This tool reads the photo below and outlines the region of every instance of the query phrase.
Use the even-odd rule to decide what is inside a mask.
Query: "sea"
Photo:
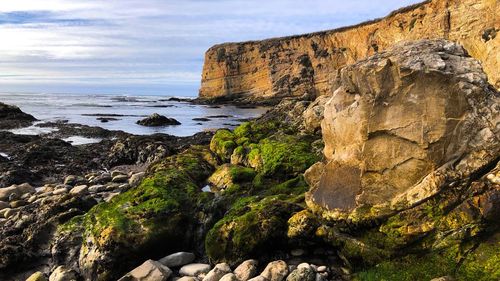
[[[88,95],[84,94],[58,94],[36,93],[0,93],[0,102],[18,106],[23,111],[32,115],[39,120],[32,126],[11,131],[17,134],[35,135],[53,132],[55,128],[36,127],[36,124],[54,121],[64,121],[91,126],[98,126],[110,130],[119,130],[138,135],[146,135],[161,133],[179,136],[189,136],[202,131],[220,128],[233,128],[244,121],[253,118],[259,117],[269,109],[265,107],[240,107],[229,105],[198,105],[187,102],[183,102],[168,100],[174,96],[144,96],[97,94]],[[154,113],[177,119],[182,124],[175,126],[147,127],[136,124],[138,120],[142,119]],[[80,137],[76,136],[69,142],[80,143],[94,142],[99,140],[85,140]],[[104,123],[97,119],[101,117],[118,119]],[[196,121],[195,118],[206,118],[206,121]]]

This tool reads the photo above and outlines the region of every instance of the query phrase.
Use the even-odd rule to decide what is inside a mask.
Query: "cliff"
[[[491,84],[500,89],[499,55],[500,51],[500,39],[496,35],[500,28],[500,21],[496,15],[500,15],[500,6],[496,0],[432,0],[401,9],[392,13],[386,17],[346,28],[295,36],[239,43],[228,43],[214,46],[206,52],[199,95],[201,99],[212,100],[255,101],[277,101],[284,97],[316,96],[332,92],[332,86],[330,82],[338,69],[386,49],[401,41],[422,39],[443,38],[457,42],[464,46],[468,53],[481,62]]]

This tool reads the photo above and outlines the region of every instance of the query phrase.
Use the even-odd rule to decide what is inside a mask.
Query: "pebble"
[[[94,193],[100,192],[105,190],[107,188],[103,185],[93,185],[88,188],[88,190],[89,192]]]
[[[128,177],[129,176],[121,174],[123,175],[118,175],[112,178],[112,182],[117,183],[121,183],[128,182]]]
[[[177,281],[198,281],[198,279],[194,277],[188,276],[183,276],[185,277],[178,278]]]
[[[180,275],[185,276],[197,276],[202,273],[208,273],[212,267],[208,264],[194,263],[192,264],[184,265],[184,266],[180,268],[179,273]]]
[[[297,268],[298,269],[304,268],[311,269],[311,266],[307,263],[302,263],[298,265]]]
[[[281,281],[285,279],[285,278],[288,274],[288,268],[287,263],[281,260],[277,260],[279,261],[274,261],[269,263],[264,270],[260,275],[261,276],[269,280],[270,281]]]
[[[132,175],[131,176],[129,179],[129,184],[132,186],[137,185],[141,182],[145,175],[145,173],[144,172],[140,172]]]
[[[47,281],[47,280],[44,274],[43,273],[38,271],[39,272],[36,272],[29,276],[26,280],[27,281]]]
[[[86,185],[79,185],[74,187],[70,190],[70,194],[78,195],[82,195],[87,193],[88,191],[88,186]]]
[[[7,208],[9,209],[4,209],[7,211],[4,211],[3,216],[7,219],[14,216],[19,213],[19,210],[15,209]]]
[[[36,201],[38,197],[36,195],[32,195],[31,197],[30,195],[30,199],[29,197],[27,201],[29,203],[32,203]]]
[[[111,177],[113,178],[120,175],[125,175],[127,174],[123,172],[118,170],[115,170],[111,172]]]
[[[167,281],[172,274],[172,270],[169,268],[156,261],[151,260],[147,260],[142,264],[131,271],[118,280],[121,281],[126,281],[130,280],[145,281]]]
[[[234,273],[239,280],[242,281],[246,281],[253,277],[257,276],[257,269],[258,263],[256,260],[250,259],[252,260],[247,260],[241,263],[234,271]]]
[[[66,187],[62,187],[64,188],[59,188],[53,191],[52,194],[55,195],[59,195],[67,193],[68,191]]]
[[[231,273],[231,269],[228,264],[224,263],[220,263],[216,265],[215,266],[211,271],[210,270],[207,274],[203,279],[203,281],[218,281],[225,275],[229,273]]]
[[[71,185],[75,184],[77,179],[76,176],[72,175],[70,175],[66,177],[64,181],[64,184],[67,185]]]
[[[159,262],[168,267],[179,267],[193,262],[195,258],[195,254],[188,252],[178,252],[167,256],[159,260]]]
[[[320,266],[318,267],[317,268],[317,272],[321,272],[319,273],[323,272],[327,272],[327,267],[325,266]]]

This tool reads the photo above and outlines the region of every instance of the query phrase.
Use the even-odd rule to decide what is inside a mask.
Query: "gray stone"
[[[225,275],[229,273],[231,273],[231,269],[228,264],[224,263],[219,263],[203,278],[203,281],[218,281]]]
[[[249,281],[270,281],[264,277],[259,275],[260,276],[257,276],[248,280]]]
[[[198,281],[199,279],[195,277],[189,276],[183,276],[185,277],[178,278],[177,281]]]
[[[4,218],[8,219],[9,218],[14,216],[19,213],[19,210],[15,209],[7,208],[3,210],[4,212],[3,214]]]
[[[123,183],[128,181],[128,177],[129,176],[121,174],[123,175],[118,175],[112,178],[112,182],[117,183]]]
[[[126,173],[118,170],[115,170],[111,172],[111,177],[113,178],[119,175],[126,175]]]
[[[24,206],[28,204],[25,200],[18,200],[10,202],[10,207],[12,208],[16,208]]]
[[[179,273],[180,275],[185,276],[197,276],[202,273],[208,273],[212,267],[208,264],[194,263],[192,264],[184,265],[184,266],[180,268]]]
[[[137,267],[131,271],[121,278],[120,277],[119,281],[166,281],[171,276],[172,272],[169,268],[160,263],[156,261],[151,260],[147,260],[141,265]]]
[[[34,193],[37,191],[32,186],[26,183],[19,185],[12,185],[8,187],[2,188],[0,188],[0,201],[7,201],[11,195],[12,194],[14,194],[18,199],[22,195],[26,193]]]
[[[317,272],[321,272],[319,273],[323,272],[327,272],[327,267],[325,266],[320,266],[318,267],[317,268]]]
[[[167,256],[159,260],[159,262],[168,267],[179,267],[190,263],[194,261],[195,257],[196,256],[192,253],[186,252],[179,252]]]
[[[89,192],[94,193],[100,192],[105,190],[107,188],[103,185],[93,185],[88,188],[88,190]]]
[[[234,271],[234,273],[239,280],[242,281],[246,281],[253,277],[257,275],[257,270],[258,262],[255,260],[246,260],[237,267]]]
[[[129,184],[132,186],[138,185],[142,180],[144,178],[145,174],[144,172],[140,172],[132,175],[129,179]]]
[[[69,191],[64,187],[63,188],[59,188],[53,191],[52,194],[55,195],[60,195],[65,194]]]
[[[281,260],[279,260],[269,263],[264,270],[260,275],[260,276],[264,277],[270,281],[281,281],[285,279],[285,278],[288,274],[288,268],[287,263]]]
[[[82,195],[87,193],[88,191],[88,186],[86,185],[80,185],[76,186],[70,190],[70,194],[78,195]]]
[[[49,281],[77,281],[78,279],[77,273],[73,270],[64,266],[58,266],[52,273],[49,277]]]
[[[77,179],[77,177],[73,175],[70,175],[65,178],[64,183],[66,185],[74,185],[76,183]]]

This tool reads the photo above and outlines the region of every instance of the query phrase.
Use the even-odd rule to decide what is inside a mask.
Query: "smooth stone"
[[[231,273],[231,269],[228,264],[224,263],[219,263],[210,271],[208,273],[203,279],[203,281],[218,281],[225,275],[229,273]]]
[[[121,174],[123,175],[118,175],[112,178],[112,182],[117,183],[123,183],[128,181],[128,177],[129,176]]]
[[[67,193],[69,191],[64,187],[62,188],[57,189],[52,192],[53,195],[59,195]]]
[[[222,277],[219,281],[240,281],[236,276],[236,275],[232,273],[228,273]]]
[[[86,185],[79,185],[77,186],[76,186],[70,190],[70,194],[78,195],[82,195],[88,192],[88,186]]]
[[[256,260],[250,259],[252,260],[247,260],[240,264],[234,271],[234,273],[239,280],[242,281],[246,281],[256,276],[257,274],[257,269],[258,263]]]
[[[145,173],[144,172],[140,172],[132,175],[129,179],[129,184],[132,186],[137,185],[141,182],[145,175]]]
[[[105,202],[109,202],[118,195],[121,193],[110,193],[106,196],[105,196],[104,200]]]
[[[73,270],[64,266],[58,266],[51,274],[49,277],[49,281],[71,281],[78,280],[77,277],[78,279],[77,273]]]
[[[281,260],[277,260],[279,261],[274,261],[268,264],[264,270],[260,275],[260,276],[264,277],[270,281],[281,281],[285,279],[285,278],[288,274],[288,268],[287,263]]]
[[[195,258],[195,254],[188,252],[178,252],[167,256],[159,260],[159,262],[168,267],[179,267],[193,262]]]
[[[317,268],[317,272],[321,272],[319,273],[323,272],[327,272],[327,267],[325,266],[320,266],[318,267]]]
[[[113,178],[119,175],[125,175],[127,174],[123,172],[118,170],[115,170],[111,172],[111,177]]]
[[[137,267],[118,280],[121,281],[166,281],[171,276],[172,272],[169,268],[160,263],[156,261],[151,260],[147,260],[141,265]]]
[[[184,266],[180,268],[179,273],[180,275],[185,276],[197,276],[202,273],[207,273],[210,271],[211,267],[209,264],[195,263],[191,264],[185,265]]]
[[[48,281],[43,273],[38,271],[29,276],[25,281]]]
[[[10,204],[6,202],[2,201],[0,201],[0,210],[2,210],[6,208],[9,208],[10,206]]]
[[[105,190],[107,188],[103,185],[93,185],[88,188],[88,190],[89,192],[94,193],[100,192]]]
[[[7,208],[9,209],[5,209],[5,212],[3,214],[4,218],[8,219],[9,218],[14,216],[19,213],[19,210],[15,209]]]

